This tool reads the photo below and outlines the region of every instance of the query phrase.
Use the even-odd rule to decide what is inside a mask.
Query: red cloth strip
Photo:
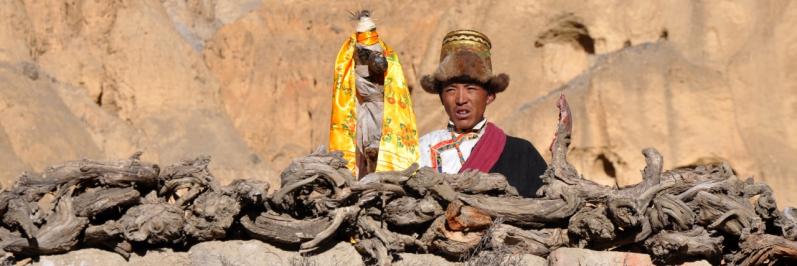
[[[477,143],[470,154],[469,158],[464,163],[459,172],[461,173],[470,169],[475,169],[485,173],[488,173],[498,160],[504,149],[506,142],[506,136],[503,131],[492,123],[488,122],[484,130],[486,130]]]

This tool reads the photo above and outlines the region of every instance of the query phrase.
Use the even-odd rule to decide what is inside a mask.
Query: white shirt
[[[419,165],[422,167],[427,166],[431,167],[437,171],[443,173],[458,173],[463,164],[469,157],[472,150],[483,134],[484,130],[482,130],[486,124],[486,119],[482,119],[472,130],[467,133],[459,133],[455,132],[453,123],[449,121],[449,124],[447,129],[433,131],[421,137],[419,141],[420,159]]]

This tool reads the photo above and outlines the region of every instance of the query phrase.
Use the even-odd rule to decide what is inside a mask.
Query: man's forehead
[[[484,88],[483,87],[480,83],[474,82],[450,82],[452,83],[448,83],[446,86],[450,87],[469,86],[476,86],[480,88]]]

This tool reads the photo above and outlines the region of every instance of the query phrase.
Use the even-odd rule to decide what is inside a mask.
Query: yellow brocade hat
[[[370,31],[364,32],[360,32],[356,33],[356,40],[359,44],[367,46],[375,44],[379,42],[379,36],[376,30],[372,30]]]

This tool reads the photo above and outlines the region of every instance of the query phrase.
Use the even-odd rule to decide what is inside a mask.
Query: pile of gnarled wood
[[[622,250],[649,253],[657,262],[668,263],[704,259],[714,263],[749,265],[789,261],[797,258],[797,211],[789,208],[780,212],[767,185],[737,178],[727,165],[712,165],[662,171],[662,157],[653,148],[642,151],[647,162],[641,184],[619,189],[602,186],[582,178],[566,160],[572,122],[567,104],[562,97],[559,102],[560,119],[552,149],[552,161],[542,178],[545,185],[539,191],[541,198],[520,198],[502,175],[471,172],[460,174],[439,174],[428,168],[412,167],[404,171],[375,173],[356,181],[339,153],[328,153],[323,149],[295,161],[281,173],[282,187],[268,195],[268,184],[253,180],[237,180],[222,188],[208,170],[209,157],[202,157],[160,169],[157,165],[141,162],[136,155],[127,160],[103,162],[85,160],[70,162],[49,168],[41,174],[24,174],[11,189],[0,193],[0,244],[7,258],[61,253],[84,247],[101,247],[128,256],[133,250],[161,247],[186,247],[201,241],[250,237],[287,248],[312,253],[334,239],[350,241],[371,263],[390,264],[394,252],[428,252],[456,259],[471,255],[476,247],[484,252],[545,255],[559,247],[572,246],[603,250]]]

